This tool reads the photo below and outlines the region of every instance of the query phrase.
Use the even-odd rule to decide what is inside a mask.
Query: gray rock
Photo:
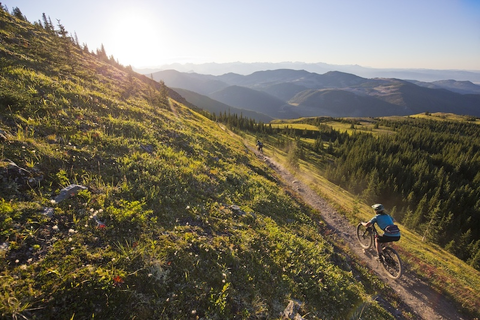
[[[60,194],[54,199],[56,203],[59,203],[67,198],[75,196],[79,191],[88,189],[87,187],[80,185],[73,184],[61,190]]]

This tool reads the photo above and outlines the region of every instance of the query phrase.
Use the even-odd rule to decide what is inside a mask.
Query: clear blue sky
[[[76,1],[54,0],[0,0],[10,11],[17,6],[30,22],[41,20],[43,12],[56,24],[58,18],[71,34],[76,33],[80,43],[86,43],[91,50],[99,48],[103,43],[108,55],[112,55],[123,64],[138,68],[159,66],[166,63],[243,62],[273,62],[296,61],[312,63],[319,62],[341,65],[358,65],[377,68],[412,68],[480,70],[480,0],[240,0],[90,0]]]

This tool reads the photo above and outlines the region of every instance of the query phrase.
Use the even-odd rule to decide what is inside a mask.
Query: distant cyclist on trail
[[[259,140],[258,139],[256,144],[258,151],[262,152],[263,150],[263,143]]]
[[[382,259],[382,249],[380,243],[384,243],[396,241],[400,240],[400,231],[394,223],[394,219],[386,213],[384,206],[381,204],[375,204],[371,206],[377,214],[368,222],[362,222],[362,226],[368,227],[374,225],[375,223],[384,231],[383,235],[379,236],[375,239],[378,257],[378,259]]]

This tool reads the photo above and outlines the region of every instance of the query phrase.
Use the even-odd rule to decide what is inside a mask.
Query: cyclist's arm
[[[376,216],[374,217],[369,221],[367,222],[362,222],[362,225],[366,227],[368,227],[372,225],[376,222]]]

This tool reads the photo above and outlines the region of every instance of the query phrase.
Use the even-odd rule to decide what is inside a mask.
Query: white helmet
[[[383,205],[381,204],[375,204],[371,206],[375,211],[377,213],[383,213],[385,209]]]

